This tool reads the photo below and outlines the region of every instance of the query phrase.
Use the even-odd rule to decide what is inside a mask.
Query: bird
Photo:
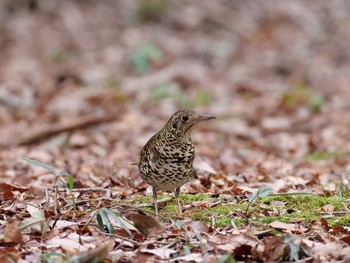
[[[189,181],[193,173],[193,163],[195,156],[195,149],[191,137],[191,131],[197,124],[209,120],[216,118],[212,115],[202,115],[192,110],[181,110],[174,113],[160,131],[151,137],[141,150],[138,165],[139,174],[144,181],[152,187],[155,210],[155,214],[158,215],[157,190],[167,191],[171,191],[175,190],[175,196],[180,215],[182,212],[179,198],[180,194],[180,187]]]

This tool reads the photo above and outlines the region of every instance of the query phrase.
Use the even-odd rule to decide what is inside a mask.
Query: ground
[[[0,232],[1,262],[110,262],[266,262],[285,261],[320,262],[348,262],[350,253],[349,213],[350,193],[350,48],[350,2],[345,0],[295,1],[247,1],[133,0],[129,1],[5,0],[0,3]],[[215,115],[216,119],[196,127],[191,135],[196,148],[193,179],[181,188],[181,203],[184,213],[179,213],[172,193],[159,192],[160,216],[154,214],[151,189],[140,177],[136,166],[141,148],[165,123],[174,112],[185,107],[202,113]]]

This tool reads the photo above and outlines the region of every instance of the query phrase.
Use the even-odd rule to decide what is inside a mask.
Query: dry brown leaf
[[[51,239],[46,242],[46,246],[49,248],[56,248],[54,249],[62,248],[64,252],[71,256],[76,254],[82,251],[85,251],[91,248],[95,248],[97,246],[94,244],[97,240],[93,237],[89,236],[83,236],[79,235],[76,233],[72,233],[65,237],[56,237]]]
[[[238,233],[240,234],[235,234],[219,235],[212,237],[207,242],[214,246],[219,250],[226,253],[232,253],[233,250],[235,254],[235,255],[239,256],[243,258],[248,257],[246,256],[252,255],[253,251],[252,249],[256,247],[260,242],[257,238],[249,234],[243,233]]]
[[[298,224],[290,224],[284,223],[277,221],[275,221],[271,223],[270,222],[269,226],[279,229],[285,230],[284,231],[284,232],[292,234],[293,233],[303,233],[307,231],[308,229]]]
[[[149,236],[153,236],[161,234],[165,230],[159,222],[153,217],[149,215],[145,215],[138,213],[131,213],[130,216],[134,224],[137,229],[148,237]]]
[[[322,218],[320,218],[320,223],[323,228],[327,231],[329,231],[330,228],[326,219]]]
[[[20,222],[19,226],[22,234],[26,234],[34,232],[38,232],[41,233],[49,231],[49,228],[46,219],[45,215],[44,210],[30,205],[27,205],[27,209],[28,211],[31,215],[31,217],[27,218]]]
[[[121,249],[117,249],[119,250],[110,251],[108,254],[108,258],[113,262],[121,262],[122,258],[124,254],[124,251]]]
[[[327,205],[326,205],[320,208],[324,211],[327,212],[333,212],[335,208],[335,206],[329,204]]]
[[[73,240],[66,238],[55,238],[48,240],[46,243],[46,245],[48,249],[52,249],[52,248],[56,250],[59,248],[62,248],[64,252],[71,256],[83,251],[88,250],[84,246],[79,243],[79,241]]]
[[[3,193],[3,199],[6,200],[11,200],[15,199],[15,195],[14,195],[13,191],[6,189],[8,190],[4,190]]]
[[[78,224],[79,223],[65,220],[50,220],[48,224],[51,228],[54,226],[54,229],[58,230],[60,229],[67,228],[71,226],[74,226]]]
[[[262,258],[266,261],[272,262],[275,261],[285,258],[290,255],[290,249],[288,245],[284,242],[283,237],[275,236],[270,236],[272,237],[268,237],[263,240],[264,246],[264,250],[262,253]]]
[[[209,232],[209,228],[208,225],[207,225],[201,221],[189,221],[191,222],[184,223],[182,226],[183,229],[191,231],[192,230],[196,230],[201,233],[207,233]]]
[[[342,241],[349,245],[350,245],[350,235],[346,235],[348,236],[345,236],[339,239]]]
[[[19,262],[20,258],[21,260],[20,253],[17,248],[11,247],[0,247],[0,262],[2,263],[15,262]]]
[[[49,1],[2,0],[0,4],[0,178],[0,233],[3,242],[5,223],[14,215],[21,221],[29,219],[34,226],[14,248],[0,248],[0,257],[13,249],[12,262],[40,262],[42,257],[65,252],[62,247],[46,247],[42,242],[55,238],[61,239],[76,231],[82,236],[93,235],[95,248],[112,237],[102,234],[93,222],[83,230],[80,226],[89,220],[90,212],[103,207],[119,209],[123,216],[129,213],[119,206],[119,200],[133,203],[134,193],[146,191],[135,167],[128,164],[138,160],[140,149],[172,113],[181,108],[188,107],[217,116],[217,121],[199,127],[193,135],[197,154],[205,160],[205,164],[194,163],[195,171],[205,174],[217,172],[218,176],[209,182],[206,176],[200,176],[182,187],[184,193],[225,193],[234,186],[228,199],[220,197],[220,206],[240,199],[256,188],[271,187],[277,192],[310,192],[325,196],[335,194],[340,181],[346,189],[349,184],[350,70],[349,55],[350,31],[346,21],[350,21],[350,1],[260,1],[258,5],[245,1],[172,1],[170,5],[154,6],[154,2],[171,1],[97,1]],[[158,245],[172,244],[179,261],[191,260],[198,261],[202,253],[202,262],[215,263],[224,254],[234,254],[237,261],[279,261],[285,254],[279,240],[266,240],[267,250],[276,250],[276,254],[260,254],[252,247],[261,240],[244,241],[244,236],[229,236],[232,230],[238,235],[250,227],[238,224],[233,230],[229,221],[225,228],[204,234],[201,246],[186,246],[196,233],[175,228],[167,221],[170,230],[150,240],[129,225],[125,229],[112,218],[116,254],[107,259],[113,262],[149,262],[162,261],[154,254],[140,252],[140,248],[156,249]],[[45,209],[47,222],[55,221],[54,229],[42,235],[43,227],[25,210],[28,203],[41,208],[47,200],[45,189],[53,187],[55,177],[38,167],[18,161],[18,157],[29,157],[70,172],[74,178],[75,188],[99,186],[112,189],[110,193],[84,191],[76,192],[77,212],[68,204],[69,192],[59,192],[57,198],[63,214],[51,214]],[[279,226],[282,231],[301,235],[314,249],[304,261],[317,262],[350,262],[348,244],[349,228],[342,226],[331,226],[323,219],[313,223],[311,232],[305,232],[301,224]],[[266,216],[274,217],[290,212],[289,202],[265,204],[259,203]],[[206,209],[215,204],[208,201],[185,204],[184,222],[192,221],[198,209]],[[272,226],[254,224],[254,233],[262,233],[259,237],[271,236]],[[325,206],[317,211],[346,218],[345,210],[335,213],[333,208]],[[147,46],[164,55],[156,62]],[[136,15],[141,24],[136,26],[127,22]],[[173,220],[178,215],[164,212],[168,219]],[[303,218],[294,218],[287,223],[304,222]],[[96,120],[82,121],[89,115]],[[324,246],[335,241],[339,246]],[[214,223],[215,211],[209,211]],[[21,190],[16,184],[29,187]],[[152,226],[145,226],[150,235]],[[19,147],[16,143],[31,143]],[[135,235],[130,239],[128,229]],[[45,217],[36,220],[45,223]],[[143,64],[145,71],[138,69]],[[65,220],[78,223],[73,225]]]
[[[71,257],[70,261],[73,262],[85,263],[94,262],[101,262],[105,259],[106,259],[108,255],[108,251],[113,249],[113,242],[109,242],[95,248],[85,251],[83,251]]]
[[[20,230],[19,227],[18,221],[13,219],[10,219],[7,223],[4,232],[4,241],[7,242],[13,242],[17,243],[22,242],[22,235]]]
[[[202,254],[198,253],[191,253],[191,254],[184,256],[178,257],[174,259],[170,260],[170,262],[180,262],[178,261],[183,262],[203,262],[203,258]]]
[[[13,184],[8,183],[0,182],[0,191],[10,190],[13,191],[18,191],[22,193],[23,192],[28,191],[29,187],[21,186]]]
[[[239,196],[245,196],[249,194],[252,194],[252,192],[248,191],[245,189],[238,187],[232,187],[228,192],[234,195]]]
[[[314,258],[321,258],[326,262],[332,261],[333,259],[337,258],[341,258],[345,256],[350,254],[350,247],[346,244],[342,242],[337,241],[333,241],[325,244],[319,243],[314,243],[314,245],[312,249],[313,254],[312,254]]]
[[[274,191],[274,193],[277,193],[287,188],[287,184],[285,180],[281,179],[276,180],[273,184],[272,184],[270,188],[272,188]]]
[[[164,260],[166,259],[170,259],[170,255],[171,255],[177,252],[178,251],[168,248],[164,247],[160,247],[160,248],[151,249],[143,248],[140,249],[140,252],[144,253],[148,253],[153,254]]]
[[[342,226],[335,226],[331,228],[331,232],[335,233],[336,235],[341,234],[348,234],[349,232],[350,231],[346,228]]]
[[[197,173],[204,174],[216,174],[216,172],[213,167],[208,164],[210,163],[208,163],[203,160],[199,158],[196,158],[193,164],[193,168],[195,169]]]

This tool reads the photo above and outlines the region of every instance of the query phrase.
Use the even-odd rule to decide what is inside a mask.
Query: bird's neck
[[[176,141],[191,141],[190,133],[188,132],[189,133],[185,133],[170,131],[172,132],[167,132],[166,131],[165,136],[167,139],[175,142]]]

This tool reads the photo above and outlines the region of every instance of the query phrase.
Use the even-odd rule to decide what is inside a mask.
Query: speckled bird
[[[158,190],[173,191],[175,188],[175,195],[180,214],[181,208],[179,199],[180,191],[180,187],[191,179],[193,171],[193,163],[195,156],[195,148],[190,136],[193,127],[200,122],[216,118],[211,115],[201,115],[192,110],[181,110],[172,115],[163,128],[152,137],[148,141],[141,151],[138,166],[141,178],[146,182],[153,187],[153,196],[155,204],[155,208],[156,214],[158,214],[157,193]]]

